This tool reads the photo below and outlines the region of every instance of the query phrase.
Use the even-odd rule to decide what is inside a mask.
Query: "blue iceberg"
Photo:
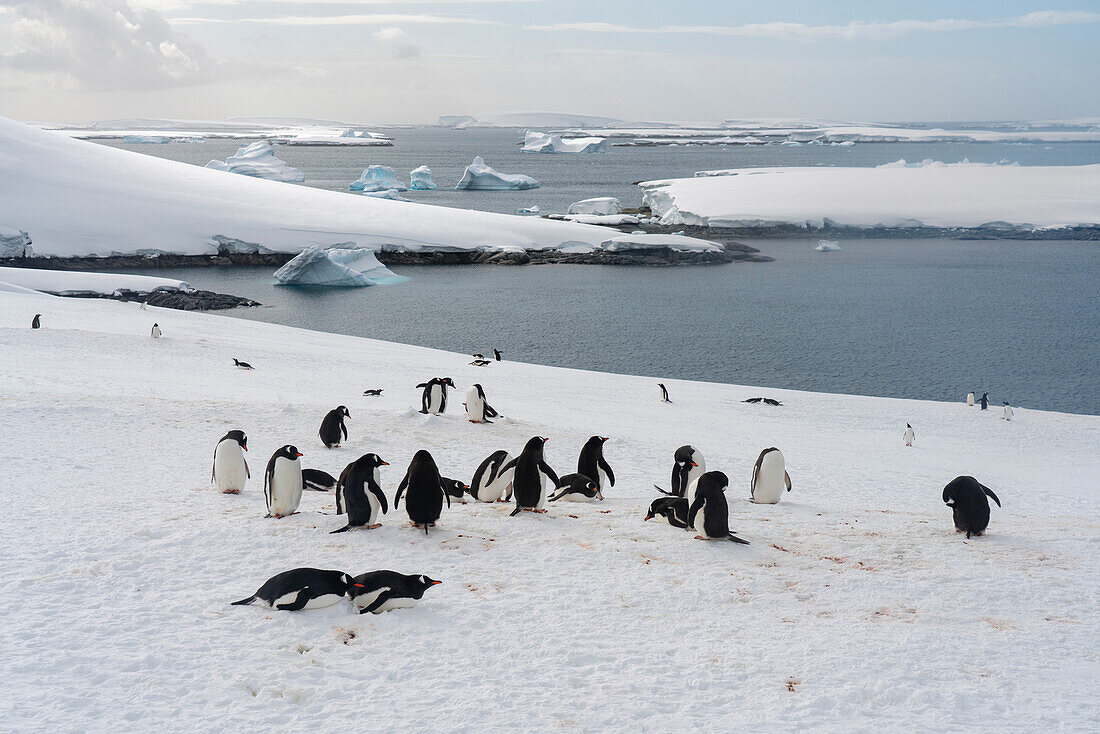
[[[303,173],[275,156],[272,144],[266,141],[258,141],[246,146],[239,148],[235,155],[228,158],[224,161],[212,160],[205,166],[207,168],[267,179],[286,182],[304,182],[305,178]]]
[[[432,181],[430,167],[423,165],[410,172],[410,189],[415,190],[433,190],[437,188],[436,184]]]
[[[518,174],[504,174],[496,171],[484,163],[483,159],[478,155],[466,169],[462,178],[456,186],[456,190],[482,190],[491,191],[514,190],[525,190],[539,188],[539,182],[529,176]]]
[[[373,250],[354,246],[354,243],[344,243],[327,248],[319,246],[309,247],[276,271],[273,276],[277,285],[289,285],[331,287],[361,287],[401,282],[408,279],[394,274],[378,261]]]
[[[405,186],[397,181],[395,170],[390,167],[379,165],[370,165],[362,174],[359,179],[351,183],[349,188],[354,191],[371,192],[390,190],[401,191],[408,190]]]

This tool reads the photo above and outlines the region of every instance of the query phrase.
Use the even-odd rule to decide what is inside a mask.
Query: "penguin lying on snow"
[[[995,493],[970,476],[960,476],[950,482],[943,490],[943,500],[946,505],[952,508],[954,524],[958,532],[965,532],[968,539],[972,536],[979,536],[984,533],[989,523],[990,509],[987,496],[995,501],[998,507],[1002,507],[999,499]]]
[[[380,467],[389,464],[373,453],[367,453],[348,465],[341,474],[337,487],[336,495],[338,515],[348,513],[348,522],[345,527],[332,531],[333,534],[345,532],[353,528],[366,526],[369,530],[380,526],[379,518],[388,511],[387,500],[380,486]]]
[[[277,519],[294,514],[299,506],[303,489],[302,471],[299,459],[303,455],[292,445],[285,445],[276,451],[270,459],[265,472],[264,492],[269,516]]]
[[[318,491],[331,491],[337,486],[337,479],[328,473],[321,470],[313,469],[302,469],[303,485],[304,489],[308,489]]]
[[[482,461],[476,470],[468,490],[471,495],[481,502],[494,502],[510,500],[514,469],[504,472],[503,467],[510,462],[511,458],[506,450],[498,450]]]
[[[309,568],[299,568],[277,574],[269,579],[252,596],[230,603],[234,605],[250,605],[258,602],[271,609],[294,611],[327,607],[337,603],[343,599],[351,589],[356,589],[356,583],[349,574],[340,571]]]
[[[459,480],[441,477],[441,481],[444,491],[451,497],[456,499],[465,504],[464,498],[469,487],[463,482]]]
[[[231,494],[237,494],[243,489],[250,474],[243,452],[247,450],[247,438],[244,432],[240,430],[231,430],[218,442],[214,453],[211,480],[222,493]]]
[[[424,575],[406,575],[388,570],[381,570],[363,574],[354,578],[351,590],[351,600],[359,609],[360,614],[369,613],[378,614],[398,608],[411,608],[421,599],[428,588],[443,583]]]
[[[363,392],[363,396],[382,396],[383,389],[368,389]]]
[[[416,388],[423,388],[421,413],[438,415],[445,412],[447,400],[447,389],[456,387],[451,377],[433,378],[427,382],[418,384]]]
[[[490,361],[483,358],[478,359],[474,359],[469,365],[482,367],[490,365]]]
[[[766,404],[772,406],[780,406],[783,404],[781,402],[770,398],[758,397],[747,399],[741,402],[750,403],[761,403]]]
[[[514,516],[525,510],[540,513],[546,513],[545,506],[547,499],[546,482],[548,478],[556,487],[559,483],[558,476],[546,462],[543,455],[544,447],[547,438],[537,436],[530,439],[519,456],[509,462],[502,468],[502,472],[513,471],[513,489],[516,502],[516,507],[510,516]]]
[[[350,413],[346,407],[342,405],[326,413],[319,430],[319,435],[324,445],[328,448],[335,448],[340,446],[342,434],[343,440],[347,440],[348,434],[344,421],[344,417],[350,417]]]
[[[728,477],[721,471],[712,471],[704,474],[699,479],[695,498],[688,510],[688,524],[700,532],[695,539],[708,540],[712,539],[727,540],[742,544],[750,544],[733,534],[728,527],[728,506],[724,493],[728,483]]]
[[[762,450],[754,466],[750,487],[750,498],[753,503],[762,504],[775,504],[779,502],[783,494],[784,486],[789,493],[792,487],[789,475],[785,469],[785,461],[781,452],[775,446]]]
[[[548,498],[550,502],[561,500],[579,502],[586,502],[595,499],[604,500],[603,496],[595,481],[580,473],[567,474],[560,477],[555,491],[558,493]]]
[[[233,358],[234,363],[237,368],[247,370],[253,370],[254,368],[253,366],[246,362],[239,361],[237,358]]]
[[[450,495],[444,489],[442,480],[432,454],[425,450],[418,450],[411,461],[407,471],[400,483],[394,499],[394,507],[397,508],[403,494],[406,494],[406,511],[415,528],[423,528],[427,535],[430,527],[434,527],[440,516],[444,500],[450,508]]]
[[[689,507],[687,499],[682,497],[661,497],[652,501],[644,521],[660,516],[665,518],[673,527],[684,529],[690,528],[687,521]]]
[[[693,496],[688,496],[688,490],[706,470],[705,465],[705,460],[700,452],[689,444],[680,447],[675,451],[671,479],[672,492],[666,491],[654,483],[654,487],[660,492],[670,496],[687,498],[689,503],[693,500]]]
[[[608,439],[607,437],[591,436],[581,450],[578,461],[577,473],[592,479],[596,483],[597,489],[601,490],[609,486],[613,487],[615,482],[614,472],[609,465],[603,455],[603,445]]]

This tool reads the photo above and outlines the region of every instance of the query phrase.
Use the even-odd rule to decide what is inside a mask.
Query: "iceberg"
[[[127,135],[122,138],[122,143],[133,144],[168,144],[172,139],[166,136],[152,135]]]
[[[539,188],[540,184],[534,179],[528,176],[520,174],[504,174],[496,171],[484,163],[481,157],[477,155],[466,169],[461,179],[456,186],[456,190],[481,190],[492,191],[515,190],[526,190]]]
[[[223,161],[213,160],[207,164],[206,168],[245,175],[253,177],[285,182],[304,182],[305,178],[301,171],[292,167],[275,156],[274,148],[269,141],[258,141],[246,146],[239,148],[236,154]]]
[[[820,240],[818,244],[814,249],[819,252],[829,252],[840,251],[841,249],[837,241]]]
[[[27,232],[14,227],[4,225],[0,225],[0,257],[9,258],[19,258],[27,255],[31,240]]]
[[[558,135],[527,131],[525,137],[524,145],[522,149],[525,152],[554,153],[597,153],[606,152],[606,139],[599,137],[584,137],[565,140]]]
[[[408,189],[397,180],[395,170],[391,167],[379,165],[370,165],[362,174],[359,179],[351,183],[349,187],[352,191],[371,192],[390,190],[403,191]]]
[[[437,188],[436,184],[432,181],[430,167],[423,165],[410,171],[410,183],[409,188],[413,190],[433,190]]]
[[[372,249],[356,247],[355,243],[349,242],[328,247],[314,246],[307,248],[276,271],[273,276],[277,285],[295,285],[329,287],[364,287],[407,280],[393,273],[378,261]]]
[[[537,204],[532,206],[518,209],[518,213],[531,214],[539,214],[541,210]]]
[[[399,189],[382,189],[384,190],[372,191],[363,191],[362,196],[399,201],[410,201],[402,196]]]
[[[619,199],[612,197],[596,197],[572,203],[569,207],[567,213],[570,215],[613,215],[621,213],[621,204]]]

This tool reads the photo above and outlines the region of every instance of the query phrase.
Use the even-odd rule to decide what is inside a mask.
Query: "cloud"
[[[407,33],[399,27],[384,27],[372,34],[379,46],[390,55],[397,58],[414,58],[420,56],[421,49],[410,41]]]
[[[393,14],[371,13],[334,16],[281,16],[225,19],[196,17],[172,18],[172,24],[234,24],[292,26],[395,25],[400,24],[447,24],[499,26],[502,22],[449,16],[441,16],[426,14]]]
[[[1100,22],[1100,13],[1088,11],[1064,11],[1052,10],[1035,12],[1009,18],[982,20],[957,19],[880,21],[855,21],[842,25],[809,25],[791,22],[756,23],[737,26],[704,25],[698,26],[668,26],[649,28],[599,22],[560,23],[545,25],[524,25],[524,30],[564,32],[622,33],[662,34],[670,33],[772,38],[786,40],[820,41],[835,40],[882,40],[915,33],[955,32],[969,30],[1007,28],[1032,28],[1086,24]]]

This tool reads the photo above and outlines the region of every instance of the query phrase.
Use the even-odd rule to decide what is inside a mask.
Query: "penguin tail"
[[[254,595],[250,596],[250,597],[236,601],[231,602],[231,605],[250,605],[258,598]]]
[[[522,508],[518,506],[510,513],[509,517],[513,517],[515,516],[521,512],[523,508]]]
[[[667,491],[654,483],[653,487],[661,493],[668,496],[675,496],[673,497],[679,496],[675,492]]]
[[[330,534],[334,534],[346,532],[351,529],[351,525],[349,524],[341,528],[330,532]]]
[[[734,534],[730,533],[728,536],[728,540],[735,543],[748,545],[750,542],[740,538]]]

